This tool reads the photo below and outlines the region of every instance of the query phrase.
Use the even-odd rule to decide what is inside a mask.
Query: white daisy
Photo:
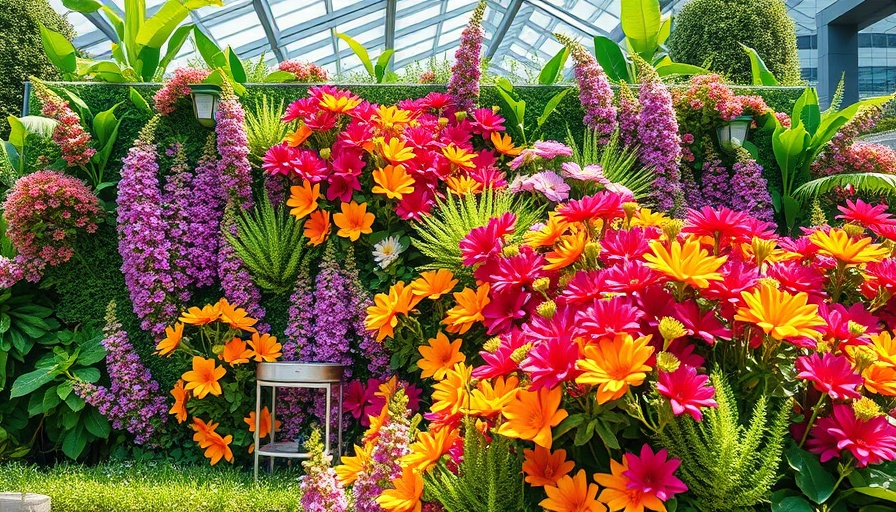
[[[399,255],[405,248],[401,245],[396,237],[391,236],[386,238],[374,245],[373,255],[376,262],[382,269],[386,268],[397,259]]]

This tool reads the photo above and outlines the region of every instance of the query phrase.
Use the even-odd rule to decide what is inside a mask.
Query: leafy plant
[[[847,173],[823,177],[808,182],[797,188],[794,192],[794,196],[803,202],[824,194],[836,188],[854,187],[856,192],[889,195],[896,195],[896,175],[879,173]]]
[[[570,54],[569,48],[565,45],[564,45],[557,54],[548,61],[541,70],[538,75],[538,83],[541,85],[552,85],[558,81],[562,76],[563,69]]]
[[[582,146],[580,148],[572,134],[568,130],[567,143],[573,151],[573,160],[581,166],[596,164],[600,165],[606,178],[612,182],[620,184],[631,190],[635,198],[640,200],[649,195],[649,189],[653,182],[655,176],[652,169],[643,167],[638,162],[638,146],[625,146],[621,143],[618,130],[613,133],[608,141],[604,142],[596,131],[585,129]]]
[[[563,99],[572,89],[566,88],[557,93],[546,102],[542,114],[536,119],[536,128],[527,133],[525,116],[526,112],[526,101],[517,97],[513,91],[514,87],[510,81],[505,78],[499,78],[495,83],[497,91],[506,108],[502,108],[502,112],[514,130],[526,144],[531,140],[537,140],[547,120]]]
[[[780,85],[778,81],[772,72],[768,68],[757,51],[750,47],[739,43],[750,58],[752,77],[752,85],[757,86],[776,86]]]
[[[52,342],[54,331],[59,328],[58,322],[52,318],[53,310],[40,302],[34,294],[26,291],[21,285],[0,292],[0,393],[5,389],[9,377],[14,376],[17,365],[24,365],[35,344]]]
[[[360,43],[346,34],[340,33],[334,34],[347,43],[360,60],[362,64],[370,76],[377,83],[384,83],[388,77],[387,73],[390,61],[395,51],[394,49],[388,48],[377,58],[376,63],[373,63],[366,48]]]
[[[773,128],[772,145],[776,161],[781,171],[781,191],[772,189],[772,198],[775,209],[783,220],[788,232],[793,230],[801,211],[801,203],[796,196],[796,190],[810,179],[810,166],[826,145],[837,133],[840,128],[856,116],[860,109],[886,103],[896,95],[876,97],[862,100],[842,109],[829,109],[823,112],[820,110],[817,90],[808,86],[793,107],[790,127],[786,127],[772,114],[766,114],[766,127]]]
[[[273,146],[283,141],[284,137],[295,129],[295,122],[285,123],[280,119],[285,108],[282,98],[279,104],[275,104],[273,100],[269,102],[267,95],[263,95],[260,103],[256,98],[255,109],[247,112],[246,119],[246,132],[251,159],[255,160],[256,165],[260,165],[265,153]]]
[[[420,267],[420,270],[446,268],[451,270],[457,275],[470,275],[470,270],[462,264],[462,260],[459,243],[472,229],[486,225],[491,218],[497,217],[507,212],[513,212],[517,216],[515,237],[520,237],[534,223],[538,220],[541,210],[533,205],[530,201],[506,192],[487,189],[481,195],[467,194],[463,196],[449,195],[445,200],[437,199],[437,204],[431,215],[424,216],[419,223],[412,225],[418,238],[413,239],[413,243],[423,254],[432,259],[432,263]]]
[[[511,440],[502,436],[496,436],[489,442],[475,427],[472,421],[468,420],[465,428],[464,447],[464,457],[456,473],[448,469],[444,462],[440,462],[431,472],[424,473],[424,494],[426,499],[440,502],[447,512],[489,512],[520,511],[525,509],[523,498],[524,490],[521,453]]]
[[[96,80],[119,83],[142,81],[150,82],[162,77],[170,63],[180,50],[194,25],[188,24],[180,26],[193,10],[209,6],[223,6],[222,0],[166,0],[151,17],[146,18],[146,0],[124,0],[124,20],[113,8],[98,0],[62,0],[63,5],[73,11],[98,16],[102,13],[110,25],[114,28],[117,39],[112,45],[112,60],[98,61],[77,58],[77,52],[71,43],[60,34],[42,26],[41,37],[47,57],[63,74],[66,79],[90,77]],[[163,45],[166,51],[162,55]]]
[[[702,423],[697,423],[689,415],[683,415],[670,422],[658,435],[659,442],[682,461],[678,474],[688,487],[691,505],[702,511],[738,510],[769,501],[769,491],[776,480],[789,420],[789,400],[773,409],[767,396],[762,395],[756,402],[748,425],[741,425],[736,399],[725,377],[717,370],[711,377],[716,393],[717,408],[706,409]]]
[[[708,72],[703,67],[675,62],[670,58],[664,44],[671,34],[672,24],[672,15],[662,15],[659,0],[621,0],[621,27],[625,37],[623,44],[604,36],[594,36],[595,56],[611,81],[633,83],[638,82],[638,71],[631,56],[638,56],[655,68],[659,76],[703,74]]]
[[[0,140],[0,156],[4,160],[3,164],[9,167],[14,173],[3,184],[10,188],[15,180],[27,173],[28,152],[29,148],[28,143],[30,137],[49,138],[52,134],[56,125],[56,121],[42,116],[29,116],[21,117],[9,116],[7,119],[10,129],[8,140]]]
[[[275,208],[264,193],[262,199],[252,212],[244,212],[235,217],[239,232],[235,235],[225,229],[224,234],[228,242],[246,265],[257,285],[275,293],[281,293],[290,289],[295,283],[303,251],[301,224],[284,209]]]

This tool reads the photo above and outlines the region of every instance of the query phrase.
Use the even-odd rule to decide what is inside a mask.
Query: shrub
[[[752,84],[752,75],[750,59],[738,43],[754,48],[762,58],[769,69],[782,84],[794,85],[800,82],[800,64],[796,45],[795,24],[788,14],[783,0],[691,0],[675,18],[675,27],[669,39],[670,55],[674,61],[696,65],[705,65],[738,84]]]
[[[47,0],[3,0],[0,4],[0,32],[3,36],[0,40],[0,120],[10,115],[21,116],[23,93],[22,82],[30,75],[49,80],[59,78],[58,72],[45,56],[39,32],[39,22],[71,39],[75,36],[72,25],[51,7]],[[5,122],[0,125],[0,138],[6,138],[10,129]]]

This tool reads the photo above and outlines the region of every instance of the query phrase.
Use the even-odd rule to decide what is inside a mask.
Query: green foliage
[[[346,42],[359,59],[371,78],[377,83],[383,83],[392,80],[386,80],[390,77],[388,73],[389,64],[395,50],[391,48],[385,49],[383,53],[378,57],[375,64],[371,59],[367,50],[363,45],[348,35],[343,33],[336,33],[335,36]]]
[[[456,475],[441,462],[430,472],[424,473],[424,498],[441,503],[447,512],[493,512],[520,511],[525,509],[523,498],[524,484],[522,474],[521,450],[508,438],[496,435],[490,442],[477,430],[469,419],[465,427],[464,450],[464,458]]]
[[[255,485],[250,472],[225,465],[175,465],[170,463],[142,464],[131,461],[125,463],[110,463],[92,467],[69,464],[60,464],[48,469],[22,464],[0,464],[0,480],[7,488],[51,496],[53,512],[121,512],[125,511],[162,512],[282,512],[299,510],[300,495],[296,490],[296,471],[278,468],[274,475],[266,475]]]
[[[265,153],[273,146],[281,143],[285,136],[295,129],[295,122],[285,123],[281,120],[284,109],[284,102],[282,98],[278,105],[273,100],[269,101],[267,96],[262,96],[260,104],[256,97],[254,110],[249,110],[246,115],[246,131],[250,157],[256,165],[260,166]]]
[[[723,75],[734,83],[745,84],[754,83],[750,59],[740,45],[745,45],[755,50],[767,66],[769,70],[783,85],[795,85],[800,83],[800,65],[796,46],[795,25],[788,13],[785,3],[781,0],[690,0],[676,16],[676,23],[668,42],[670,56],[676,61],[706,67]]]
[[[36,76],[43,79],[52,80],[61,76],[43,52],[39,28],[41,24],[61,34],[69,41],[75,37],[74,30],[66,18],[60,15],[52,8],[47,0],[2,0],[0,4],[0,32],[3,36],[0,40],[0,121],[10,116],[18,116],[22,114],[23,98],[23,82],[30,76]],[[0,138],[7,138],[10,129],[4,124],[0,124]]]
[[[530,201],[506,192],[487,189],[481,194],[467,194],[460,197],[450,193],[446,200],[438,199],[432,215],[422,218],[420,222],[413,225],[417,238],[413,239],[413,245],[425,255],[432,259],[432,263],[422,266],[419,270],[446,268],[458,275],[470,275],[470,270],[462,264],[462,260],[459,243],[472,229],[486,225],[490,219],[512,212],[517,215],[515,237],[519,238],[540,217],[540,208],[535,207]]]
[[[585,130],[581,148],[577,143],[571,132],[567,136],[567,143],[573,151],[573,160],[582,167],[593,164],[599,164],[603,170],[604,176],[612,182],[620,184],[631,190],[636,199],[641,200],[649,195],[649,188],[653,182],[654,174],[652,169],[643,167],[638,162],[638,146],[625,147],[620,143],[618,130],[614,132],[608,142],[602,142],[600,134],[593,130]]]
[[[776,78],[769,70],[759,54],[751,47],[741,44],[742,47],[750,59],[752,78],[752,85],[757,86],[778,86],[779,84]]]
[[[794,191],[794,196],[803,200],[817,197],[838,188],[842,188],[849,185],[853,186],[858,193],[864,193],[888,195],[896,195],[896,175],[879,173],[860,173],[856,174],[848,173],[829,176],[816,179],[802,185]]]
[[[789,401],[773,407],[768,397],[763,395],[756,401],[748,425],[741,424],[737,407],[737,401],[725,377],[717,371],[711,376],[716,392],[717,408],[705,409],[703,422],[697,423],[689,416],[683,415],[670,422],[657,436],[661,445],[682,461],[678,473],[689,489],[689,502],[700,511],[743,510],[768,501],[770,488],[776,480],[789,418]]]
[[[294,284],[303,252],[302,234],[301,224],[283,208],[274,208],[266,194],[262,194],[262,199],[252,212],[243,212],[236,217],[238,231],[237,236],[225,229],[224,236],[247,267],[257,285],[263,289],[276,293],[281,293],[290,289]]]
[[[30,292],[23,286],[16,286],[0,292],[0,392],[6,389],[8,379],[16,375],[17,366],[21,366],[36,344],[52,341],[54,331],[60,326],[52,316],[53,311],[46,302],[39,300],[35,294]]]
[[[535,128],[526,122],[526,110],[527,104],[525,100],[520,98],[513,91],[514,87],[511,82],[503,78],[496,80],[496,89],[501,100],[502,113],[508,121],[508,128],[512,128],[514,133],[526,144],[530,140],[534,141],[539,139],[545,124],[571,89],[567,88],[562,89],[549,99],[545,104],[543,110],[537,119]]]

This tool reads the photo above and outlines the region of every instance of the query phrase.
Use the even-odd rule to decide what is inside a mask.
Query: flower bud
[[[328,160],[331,155],[331,149],[329,148],[324,148],[320,150],[320,157],[324,160]]]
[[[458,123],[464,120],[468,117],[468,115],[466,111],[459,111],[455,113],[455,117]]]
[[[851,347],[848,349],[853,361],[857,373],[861,373],[878,359],[877,354],[874,349],[869,346],[861,346]]]
[[[757,266],[761,266],[763,263],[774,250],[777,244],[775,240],[768,240],[759,238],[754,236],[752,239],[752,250],[757,262]]]
[[[864,335],[867,331],[867,327],[852,320],[848,320],[848,329],[851,335],[857,337]]]
[[[552,300],[548,300],[543,302],[537,306],[536,311],[539,315],[546,319],[551,319],[556,312],[556,303]]]
[[[503,247],[502,254],[506,257],[510,257],[517,256],[520,252],[519,245],[513,244]]]
[[[850,238],[854,238],[863,236],[865,232],[865,228],[857,224],[852,223],[848,223],[843,226],[843,231],[847,233]]]
[[[681,219],[671,219],[663,224],[662,229],[664,234],[669,241],[675,240],[683,227],[684,223]]]
[[[880,416],[884,414],[883,413],[878,405],[871,399],[867,397],[863,397],[853,403],[853,410],[858,420],[867,421]]]
[[[664,340],[668,343],[676,339],[687,335],[687,331],[682,323],[678,320],[667,316],[662,318],[659,323],[659,331]]]
[[[438,120],[438,124],[440,128],[445,128],[448,124],[449,120],[448,119],[444,117],[440,117]]]
[[[669,352],[663,351],[657,354],[657,367],[661,372],[670,373],[676,371],[680,366],[680,360],[673,354]]]
[[[532,284],[533,290],[540,293],[545,293],[549,289],[550,285],[550,278],[546,277],[541,277],[534,280]]]
[[[626,225],[630,225],[634,214],[640,206],[635,202],[626,202],[621,205],[625,214]]]
[[[494,353],[500,348],[501,342],[500,337],[493,337],[486,341],[483,345],[483,350],[489,353]]]
[[[596,260],[601,252],[601,246],[599,242],[589,242],[585,244],[584,253],[587,258],[591,260]]]
[[[776,279],[769,277],[763,277],[758,280],[758,284],[761,286],[766,286],[777,289],[780,287],[780,283]]]

